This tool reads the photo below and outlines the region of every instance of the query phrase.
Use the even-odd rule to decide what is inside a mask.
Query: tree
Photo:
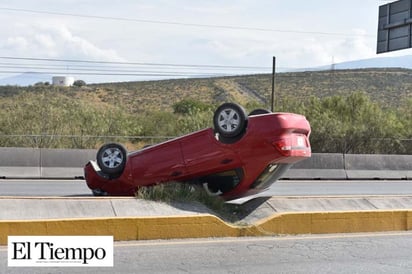
[[[77,87],[81,87],[86,85],[86,82],[82,80],[78,80],[74,81],[73,85]]]

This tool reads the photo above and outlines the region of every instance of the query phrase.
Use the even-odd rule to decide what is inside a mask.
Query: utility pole
[[[272,74],[272,85],[271,102],[271,111],[274,112],[275,103],[274,99],[275,93],[275,79],[276,63],[276,58],[277,57],[273,56]]]

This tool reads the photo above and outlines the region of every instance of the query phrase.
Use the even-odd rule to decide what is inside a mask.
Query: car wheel
[[[271,113],[271,111],[264,109],[257,109],[253,110],[253,111],[249,113],[249,116],[251,116],[265,114]]]
[[[123,172],[127,159],[127,152],[125,148],[121,145],[116,143],[110,143],[103,146],[98,150],[97,155],[97,162],[102,172],[108,175],[115,176],[119,176]]]
[[[246,128],[247,124],[247,116],[244,109],[240,105],[232,103],[224,103],[215,111],[213,120],[215,129],[219,135],[225,138],[233,138],[238,136],[243,133]]]

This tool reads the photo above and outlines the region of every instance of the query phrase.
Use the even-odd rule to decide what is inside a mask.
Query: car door
[[[172,141],[144,149],[140,154],[133,157],[133,180],[139,185],[145,185],[172,181],[176,178],[185,174],[185,166],[179,141]]]
[[[235,168],[240,166],[239,156],[232,150],[230,145],[225,145],[216,140],[212,129],[207,129],[193,134],[187,138],[182,139],[181,143],[184,161],[186,165],[186,171],[188,175],[205,175]]]

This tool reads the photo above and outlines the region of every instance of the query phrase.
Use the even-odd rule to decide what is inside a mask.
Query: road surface
[[[372,181],[355,180],[351,181],[331,181],[327,180],[323,181],[295,181],[280,181],[273,184],[269,191],[259,196],[324,196],[347,195],[412,195],[412,180],[387,181],[382,181],[378,180]],[[71,197],[80,196],[91,196],[91,191],[88,189],[84,180],[0,180],[0,196],[67,196]]]
[[[114,242],[114,268],[104,268],[11,268],[7,268],[7,246],[0,246],[0,273],[169,273],[306,273],[412,273],[412,261],[411,256],[412,232],[396,233],[317,235],[270,237],[173,240],[128,242]]]

